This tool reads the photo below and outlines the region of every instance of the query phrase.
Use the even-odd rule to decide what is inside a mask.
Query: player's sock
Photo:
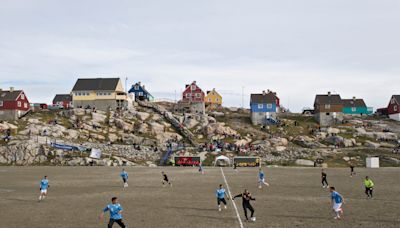
[[[227,206],[225,204],[224,209],[227,209]]]

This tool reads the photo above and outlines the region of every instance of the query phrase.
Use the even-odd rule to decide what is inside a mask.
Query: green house
[[[342,99],[343,105],[343,113],[346,115],[369,115],[373,114],[373,108],[371,107],[367,107],[363,99],[356,99],[354,96],[353,99]]]

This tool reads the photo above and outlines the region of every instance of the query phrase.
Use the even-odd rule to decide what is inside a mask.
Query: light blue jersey
[[[103,213],[104,212],[110,211],[110,218],[115,220],[119,220],[122,219],[122,214],[120,214],[120,210],[121,212],[123,209],[120,204],[109,204],[108,206],[103,209]]]
[[[263,171],[260,171],[259,174],[259,179],[262,179],[260,180],[264,179],[265,175]]]
[[[223,189],[217,189],[216,192],[216,196],[218,199],[222,199],[225,198],[226,191],[224,190],[226,189],[221,188]]]
[[[42,179],[40,185],[40,189],[43,190],[47,190],[48,186],[48,180],[46,179]]]
[[[122,172],[121,172],[120,176],[124,179],[126,179],[127,181],[128,177],[128,173],[124,171]]]
[[[334,200],[335,203],[337,204],[342,203],[343,199],[342,201],[342,197],[338,192],[334,191],[331,193],[331,199]]]

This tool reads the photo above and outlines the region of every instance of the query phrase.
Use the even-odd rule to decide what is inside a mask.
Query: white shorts
[[[265,178],[261,179],[259,179],[259,183],[264,183],[265,182]]]
[[[334,211],[337,212],[341,211],[342,209],[341,210],[342,203],[334,203],[333,208]]]
[[[41,193],[47,194],[47,189],[43,189],[42,191],[41,189]]]

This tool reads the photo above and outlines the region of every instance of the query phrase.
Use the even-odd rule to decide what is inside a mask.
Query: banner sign
[[[200,157],[188,156],[181,156],[179,157],[174,157],[175,165],[176,166],[199,166],[201,162],[201,161]]]
[[[102,154],[100,150],[98,149],[92,148],[90,156],[90,158],[100,159],[101,158],[101,154]]]
[[[261,159],[258,157],[234,157],[234,165],[235,163],[237,167],[260,167],[261,163]]]

